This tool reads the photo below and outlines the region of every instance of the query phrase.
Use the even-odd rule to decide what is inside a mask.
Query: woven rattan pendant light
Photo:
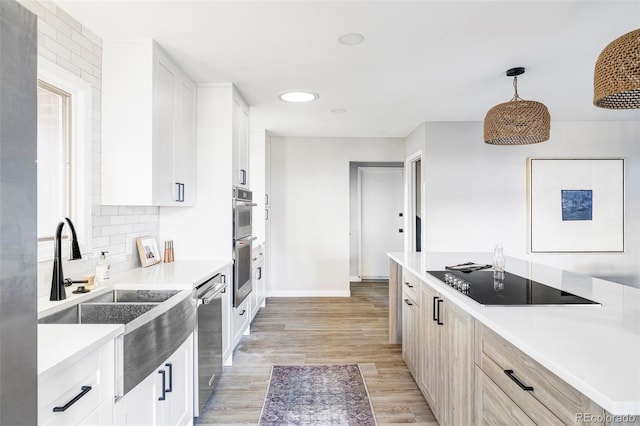
[[[594,79],[594,105],[604,108],[613,109],[635,109],[640,108],[640,28],[626,34],[615,40],[606,47],[599,56],[595,66]]]
[[[484,122],[484,140],[486,144],[501,145],[518,145],[531,144],[548,141],[550,132],[550,115],[545,105],[539,102],[520,99],[517,89],[517,76],[525,72],[523,66],[507,70],[506,75],[515,78],[513,82],[515,93],[513,98],[508,102],[496,105],[487,112]]]

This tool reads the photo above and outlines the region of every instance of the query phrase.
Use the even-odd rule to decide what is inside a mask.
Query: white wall
[[[424,155],[423,162],[426,190],[425,247],[427,251],[492,251],[494,245],[500,242],[505,248],[505,254],[608,279],[640,287],[640,143],[640,122],[552,122],[551,139],[542,144],[519,146],[495,146],[484,144],[482,137],[482,122],[449,122],[425,123],[426,139],[423,144]],[[626,200],[625,205],[625,254],[527,254],[527,188],[526,161],[528,157],[566,158],[587,157],[625,157]]]
[[[135,237],[147,235],[158,236],[158,207],[120,206],[105,206],[100,204],[101,168],[101,121],[102,67],[102,40],[89,29],[73,18],[51,1],[17,0],[38,17],[38,54],[39,60],[45,59],[86,82],[92,86],[92,128],[91,147],[92,161],[91,168],[92,174],[90,183],[92,203],[91,214],[92,240],[90,257],[83,254],[83,260],[69,262],[63,259],[65,276],[77,279],[95,272],[95,265],[101,251],[108,251],[113,271],[117,273],[140,266],[140,262],[135,244]],[[48,296],[50,289],[53,260],[38,262],[38,297]],[[83,253],[88,247],[81,247]]]
[[[271,296],[349,296],[349,161],[370,162],[404,161],[404,139],[394,138],[285,138],[271,137],[271,215],[270,219],[271,255]]]

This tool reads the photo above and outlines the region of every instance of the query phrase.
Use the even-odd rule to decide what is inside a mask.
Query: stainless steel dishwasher
[[[225,275],[221,274],[216,275],[196,288],[197,294],[197,322],[194,343],[195,347],[194,356],[194,368],[197,375],[194,385],[194,415],[197,417],[218,383],[223,371],[222,326],[222,296],[228,289]]]

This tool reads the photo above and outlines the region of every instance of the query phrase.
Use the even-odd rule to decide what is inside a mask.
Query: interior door
[[[361,279],[368,279],[387,278],[389,273],[389,265],[386,253],[392,251],[403,251],[403,233],[399,230],[403,229],[403,219],[401,215],[403,211],[404,183],[404,169],[397,167],[360,167],[359,172],[360,214],[360,236],[359,253],[360,275]]]

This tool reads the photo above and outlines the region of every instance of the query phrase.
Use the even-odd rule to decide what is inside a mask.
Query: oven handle
[[[259,205],[256,203],[248,202],[244,202],[236,201],[236,206],[245,207],[251,207]]]

